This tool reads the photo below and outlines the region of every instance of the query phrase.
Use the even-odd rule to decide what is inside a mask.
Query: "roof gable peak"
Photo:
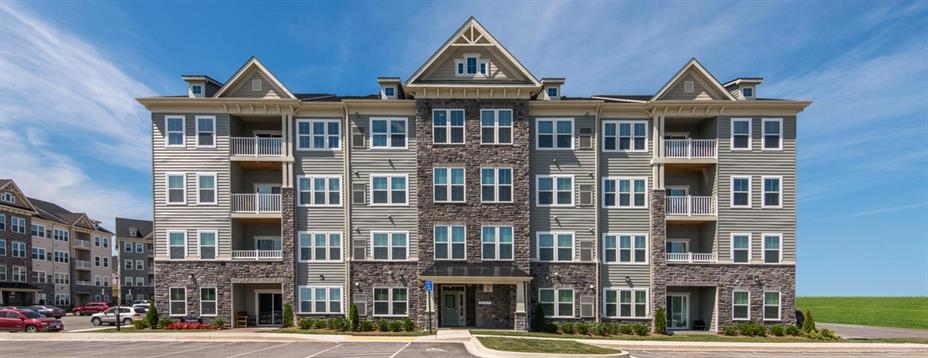
[[[708,70],[695,58],[691,58],[668,82],[664,84],[661,88],[650,100],[653,101],[663,99],[669,96],[672,89],[676,88],[684,80],[684,76],[690,73],[694,73],[697,80],[701,82],[705,90],[712,92],[716,98],[712,99],[732,100],[736,100]]]
[[[255,56],[251,56],[239,69],[216,93],[213,97],[223,97],[231,94],[231,89],[239,87],[240,83],[245,80],[244,75],[253,69],[268,79],[272,85],[277,87],[283,93],[286,98],[293,99],[297,98],[287,89]]]

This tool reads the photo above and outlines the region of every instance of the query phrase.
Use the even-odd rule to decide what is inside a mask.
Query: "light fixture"
[[[325,280],[325,276],[324,274],[320,274],[319,277],[321,281],[324,281]]]

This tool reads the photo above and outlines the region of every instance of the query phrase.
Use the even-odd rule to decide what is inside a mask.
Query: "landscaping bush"
[[[620,324],[618,327],[618,331],[620,334],[629,335],[633,334],[634,332],[633,328],[631,324]]]
[[[340,331],[344,331],[348,330],[349,326],[349,321],[344,318],[338,317],[336,318],[331,318],[326,321],[326,328],[333,330]]]
[[[308,330],[312,328],[314,324],[312,319],[307,318],[303,318],[298,321],[298,327],[303,330]]]
[[[650,329],[647,324],[640,323],[635,323],[631,325],[634,333],[640,336],[646,336],[650,333]]]
[[[814,331],[817,331],[815,323],[812,314],[810,310],[806,310],[804,313],[804,320],[802,324],[801,330],[803,334],[807,334]]]
[[[148,322],[145,320],[135,320],[132,322],[135,329],[140,330],[149,328]]]
[[[576,326],[576,330],[578,334],[584,335],[588,335],[591,333],[592,329],[592,324],[588,322],[578,322]]]
[[[538,332],[550,331],[546,323],[546,319],[544,310],[541,305],[537,305],[536,308],[532,323],[532,330]]]
[[[663,307],[659,307],[655,312],[654,325],[656,333],[666,335],[667,333],[667,323],[665,310]]]
[[[150,328],[155,329],[159,328],[159,315],[153,299],[149,304],[148,310],[144,319],[147,323]]]
[[[155,327],[162,328],[166,327],[176,322],[175,320],[169,319],[161,319],[157,321],[157,326]]]
[[[575,324],[571,322],[559,322],[561,323],[556,323],[556,325],[558,333],[565,334],[574,334],[575,332]]]
[[[386,321],[382,319],[377,319],[379,320],[375,321],[375,325],[378,331],[385,332],[389,331],[389,323]]]
[[[607,336],[609,335],[609,331],[608,324],[599,322],[600,323],[595,323],[593,326],[593,333],[596,335],[603,336]]]
[[[784,336],[786,332],[786,326],[777,324],[779,325],[774,325],[769,327],[769,331],[771,335],[778,336]]]
[[[835,341],[840,339],[840,336],[839,336],[833,331],[829,329],[822,329],[820,332],[823,339],[824,340]]]
[[[214,330],[218,328],[208,324],[204,324],[193,322],[178,322],[167,325],[163,328],[166,330]]]
[[[766,336],[766,327],[761,324],[757,323],[743,323],[738,326],[738,329],[741,335],[754,337],[757,336]]]
[[[373,331],[374,329],[374,322],[369,320],[362,320],[364,321],[360,321],[360,331],[365,332]]]
[[[802,334],[801,329],[798,327],[794,325],[787,325],[785,331],[786,334],[790,336],[801,336]]]
[[[389,323],[389,327],[390,331],[395,332],[400,332],[403,330],[404,326],[402,321],[394,320]]]
[[[223,317],[221,316],[217,316],[209,322],[209,324],[220,329],[225,328],[225,327],[227,323]]]
[[[726,324],[721,327],[721,330],[724,335],[729,336],[734,336],[738,334],[738,327],[732,324]]]
[[[360,319],[358,313],[356,304],[352,303],[349,310],[349,318],[350,325],[349,329],[352,331],[359,331],[360,329],[359,323]]]
[[[326,329],[327,327],[327,321],[324,319],[314,319],[313,322],[313,328],[320,329]]]
[[[409,332],[411,332],[415,330],[415,324],[412,320],[407,318],[403,322],[403,327],[404,331]]]
[[[294,326],[294,316],[292,304],[288,303],[284,305],[283,316],[283,327],[287,328]]]

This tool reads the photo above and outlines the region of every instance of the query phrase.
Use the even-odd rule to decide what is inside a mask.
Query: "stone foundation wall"
[[[529,296],[527,308],[527,319],[531,322],[538,303],[540,288],[572,288],[574,292],[574,319],[580,320],[580,296],[590,295],[594,297],[594,302],[600,302],[596,298],[598,293],[596,289],[596,263],[533,263],[531,273],[534,278],[530,283]],[[570,320],[565,318],[549,318],[549,321],[555,321]],[[582,319],[592,321],[594,316]],[[594,311],[596,308],[596,303],[594,303]]]
[[[424,289],[419,288],[419,282],[416,262],[388,262],[366,261],[352,261],[351,274],[349,282],[351,295],[350,299],[352,303],[364,302],[367,307],[367,315],[360,316],[361,319],[377,319],[382,318],[387,320],[408,318],[414,321],[419,328],[427,330],[426,297]],[[400,317],[379,317],[373,315],[373,288],[404,287],[408,289],[408,316]],[[436,326],[435,318],[433,315],[433,326]]]

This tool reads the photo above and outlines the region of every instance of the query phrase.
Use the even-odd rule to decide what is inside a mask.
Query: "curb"
[[[568,354],[546,353],[533,353],[523,352],[501,351],[488,348],[483,345],[479,340],[477,336],[472,336],[469,341],[464,342],[465,347],[469,353],[477,357],[490,358],[552,358],[556,357],[571,358],[626,358],[630,356],[628,352],[623,350],[619,349],[619,353],[611,354]],[[533,339],[531,338],[509,337],[503,338],[524,339]],[[608,347],[606,348],[618,349],[614,347]],[[490,336],[482,336],[485,337],[492,337]]]

